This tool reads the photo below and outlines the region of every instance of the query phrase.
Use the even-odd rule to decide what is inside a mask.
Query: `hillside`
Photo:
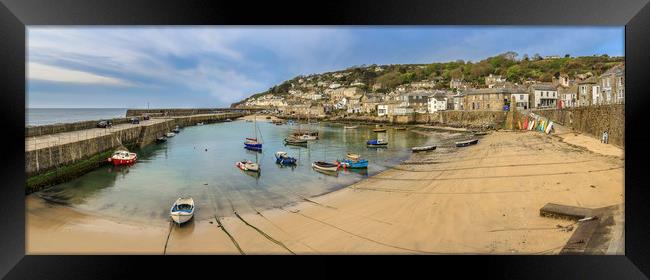
[[[282,96],[286,97],[291,91],[298,92],[321,92],[329,88],[334,84],[359,87],[366,91],[384,93],[393,91],[400,85],[423,81],[435,81],[435,89],[449,89],[451,79],[462,79],[469,87],[484,87],[485,77],[491,74],[500,75],[509,82],[518,83],[529,81],[551,82],[553,76],[557,77],[561,74],[567,74],[572,79],[578,74],[590,72],[596,76],[601,74],[614,65],[624,62],[624,57],[610,57],[606,55],[599,56],[571,57],[543,58],[537,54],[531,57],[524,55],[520,58],[517,53],[508,52],[476,62],[457,60],[459,61],[425,64],[365,65],[351,67],[344,70],[306,76],[298,76],[270,88],[266,91],[252,95],[246,99],[231,105],[232,108],[240,105],[251,99],[267,95]]]

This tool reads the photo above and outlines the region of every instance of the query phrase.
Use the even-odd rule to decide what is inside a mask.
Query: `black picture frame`
[[[650,274],[650,193],[647,182],[648,135],[644,128],[645,106],[650,105],[650,37],[650,5],[647,0],[618,1],[604,0],[577,0],[573,1],[551,0],[418,1],[414,0],[386,1],[328,1],[308,3],[301,1],[266,1],[254,2],[232,1],[130,1],[88,0],[44,1],[28,0],[0,0],[0,97],[4,105],[0,113],[4,129],[4,164],[1,169],[0,207],[0,274],[10,279],[43,278],[53,279],[88,278],[116,278],[131,275],[136,270],[145,270],[156,267],[164,273],[171,272],[165,268],[187,260],[177,257],[155,257],[144,266],[143,257],[103,256],[25,256],[24,144],[22,136],[24,132],[26,87],[25,75],[26,25],[341,25],[594,25],[625,26],[626,99],[625,110],[625,256],[463,256],[424,258],[401,260],[413,269],[436,270],[436,275],[448,270],[458,274],[475,273],[487,277],[511,278],[598,279],[604,278],[641,279]],[[382,268],[396,260],[372,258],[374,268]],[[345,267],[356,269],[348,260],[335,260],[337,271]],[[266,273],[278,268],[277,264],[247,271]],[[214,261],[193,257],[189,262],[202,261],[207,267]],[[451,263],[462,263],[466,268],[454,269]],[[290,259],[291,266],[306,266],[297,264],[295,259]],[[322,268],[313,268],[319,272],[328,273]],[[321,262],[308,258],[305,262]]]

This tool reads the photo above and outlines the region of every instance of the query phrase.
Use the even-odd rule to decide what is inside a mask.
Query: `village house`
[[[428,98],[434,93],[431,91],[420,90],[416,90],[400,95],[401,107],[409,107],[413,108],[416,112],[421,113],[426,113],[428,110]]]
[[[447,110],[447,103],[448,97],[441,93],[437,93],[428,97],[428,113],[434,113],[434,112]]]
[[[457,93],[457,94],[453,96],[453,99],[452,110],[464,110],[464,106],[463,101],[465,96],[461,93]]]
[[[399,107],[395,107],[393,111],[393,115],[409,115],[414,113],[415,112],[413,108],[404,106],[397,106]]]
[[[506,80],[504,77],[503,79],[501,75],[488,74],[490,75],[488,76],[486,76],[485,79],[485,85],[489,88],[493,87],[495,85],[500,83],[504,83]]]
[[[624,103],[624,83],[624,65],[617,65],[609,69],[598,78],[599,84],[601,87],[601,94],[599,102],[593,104],[620,104]]]
[[[380,98],[377,96],[373,96],[366,94],[361,99],[361,112],[367,114],[374,114],[377,109],[377,107],[380,103]]]
[[[569,87],[570,85],[570,79],[568,74],[562,73],[557,77],[552,77],[552,84],[555,86]]]
[[[558,90],[559,100],[558,98],[559,105],[558,103],[558,108],[571,108],[576,107],[577,98],[578,86],[577,84],[572,84],[571,86],[567,87],[559,87]]]
[[[593,97],[598,94],[600,90],[597,82],[595,77],[592,76],[582,81],[578,82],[578,87],[577,102],[576,106],[589,106],[594,104]]]
[[[435,83],[434,81],[424,80],[423,81],[413,82],[408,85],[413,89],[432,89],[435,87]]]
[[[530,86],[530,91],[532,100],[531,107],[536,108],[557,108],[558,93],[557,88],[550,83],[538,83]]]
[[[525,91],[521,91],[518,93],[513,94],[512,98],[511,99],[518,111],[519,110],[526,110],[530,108],[530,100],[529,93]]]
[[[396,109],[401,107],[400,102],[396,101],[387,101],[381,103],[377,105],[377,116],[381,117],[384,116],[391,116],[396,115],[396,110],[401,111]],[[404,112],[406,110],[400,110]]]
[[[504,106],[509,105],[513,94],[522,94],[526,92],[518,88],[483,88],[479,89],[470,89],[464,92],[462,104],[463,110],[472,111],[480,110],[485,111],[499,111],[504,110]]]
[[[452,78],[450,82],[450,88],[453,89],[467,89],[467,85],[464,83],[463,79],[453,78]]]

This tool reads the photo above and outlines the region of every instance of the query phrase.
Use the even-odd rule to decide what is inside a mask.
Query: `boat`
[[[256,123],[256,119],[254,119],[254,126],[253,126],[255,137],[250,138],[246,138],[246,140],[244,143],[244,148],[249,149],[247,150],[261,151],[262,149],[262,144],[257,138],[257,133],[258,131]]]
[[[163,143],[167,141],[167,138],[164,136],[160,136],[162,137],[157,137],[155,141],[157,142],[155,143]]]
[[[312,167],[317,170],[333,172],[338,170],[339,166],[337,163],[330,163],[321,161],[317,161],[312,163]]]
[[[359,154],[351,153],[347,153],[346,158],[352,160],[358,160],[360,159],[360,155]]]
[[[382,139],[375,139],[367,141],[367,146],[370,147],[383,147],[387,146],[388,142]]]
[[[195,125],[200,126],[204,125],[204,123],[202,122],[200,122]]]
[[[463,147],[471,145],[474,145],[478,143],[478,139],[474,139],[472,140],[471,140],[455,142],[456,147]]]
[[[435,145],[430,145],[428,146],[423,146],[413,147],[411,148],[412,152],[430,151],[434,150],[438,147]]]
[[[344,129],[355,129],[359,127],[358,125],[355,125],[351,126],[344,126]]]
[[[489,133],[486,131],[476,131],[472,133],[476,136],[486,135]]]
[[[266,119],[271,119],[271,117],[269,116],[267,116]]]
[[[247,119],[246,122],[253,122],[253,120]]]
[[[177,126],[171,131],[177,134],[180,132],[180,128],[181,127]]]
[[[233,121],[229,118],[224,121],[226,122],[231,122]]]
[[[342,160],[344,161],[339,162],[339,166],[344,168],[345,169],[349,168],[354,169],[359,169],[368,168],[368,161],[364,159],[355,160],[347,159]]]
[[[307,140],[298,139],[293,137],[287,137],[289,138],[285,138],[284,141],[285,145],[291,145],[306,146],[308,142]]]
[[[176,134],[172,132],[168,132],[167,134],[166,132],[166,137],[169,138],[170,137],[174,137]]]
[[[260,172],[260,168],[258,164],[253,162],[249,160],[241,160],[243,161],[238,161],[235,165],[240,169],[246,171]]]
[[[279,151],[275,153],[276,161],[276,163],[283,165],[292,165],[296,164],[297,160],[293,157],[287,156],[289,155],[285,152],[283,151]]]
[[[306,134],[302,134],[304,135],[297,136],[296,138],[301,140],[310,141],[317,140],[317,136]]]
[[[388,130],[384,128],[376,128],[372,130],[374,131],[372,132],[385,132]]]
[[[396,130],[406,130],[406,127],[402,126],[397,126],[393,128]]]
[[[112,162],[115,166],[122,165],[127,165],[135,163],[137,160],[137,155],[136,153],[132,153],[125,150],[118,150],[114,152],[112,156],[107,159],[108,162]]]
[[[193,198],[178,198],[172,206],[170,210],[170,216],[173,221],[179,225],[188,221],[192,219],[195,210]]]

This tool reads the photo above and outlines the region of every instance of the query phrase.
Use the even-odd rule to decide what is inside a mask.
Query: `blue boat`
[[[382,139],[375,139],[367,141],[367,146],[370,147],[383,147],[387,146],[388,142]]]
[[[277,164],[286,165],[295,165],[297,161],[294,157],[292,157],[288,156],[286,152],[280,151],[279,151],[275,153],[276,161]]]
[[[261,144],[258,146],[251,146],[245,145],[244,148],[248,150],[257,151],[262,151],[262,149]]]
[[[339,162],[339,165],[344,168],[359,169],[364,169],[368,168],[368,161],[365,159],[360,159],[357,161],[352,160],[348,159],[344,159],[343,161]]]

